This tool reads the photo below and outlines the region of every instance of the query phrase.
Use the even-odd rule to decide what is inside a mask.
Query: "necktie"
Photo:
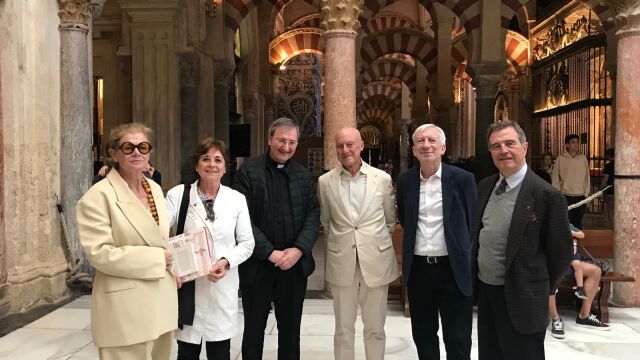
[[[503,194],[506,190],[507,186],[507,183],[505,178],[504,177],[498,186],[495,190],[495,195],[499,195]]]

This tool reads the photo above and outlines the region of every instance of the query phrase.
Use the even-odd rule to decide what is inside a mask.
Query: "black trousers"
[[[254,282],[251,286],[242,286],[242,303],[244,315],[244,328],[242,344],[242,359],[247,360],[257,360],[262,359],[265,330],[270,308],[273,301],[278,331],[278,360],[300,359],[300,328],[303,304],[307,283],[307,279],[303,273],[299,262],[287,271],[281,270],[268,261],[264,261],[260,266]]]
[[[460,292],[454,278],[448,258],[444,258],[436,264],[428,264],[424,256],[414,256],[411,267],[411,273],[407,286],[411,317],[412,333],[417,349],[419,360],[440,360],[439,339],[437,334],[439,327],[438,314],[442,322],[443,338],[448,360],[470,360],[473,310],[473,296],[466,296]]]
[[[230,339],[220,341],[212,342],[205,342],[207,357],[208,360],[230,360]],[[178,353],[177,360],[198,360],[201,352],[201,343],[197,344],[193,344],[181,341],[178,340]]]
[[[582,229],[582,220],[587,210],[586,205],[583,205],[569,211],[568,215],[570,223],[579,229]],[[567,205],[571,205],[579,202],[585,199],[585,196],[572,196],[564,195],[567,202]]]
[[[479,280],[478,285],[478,348],[479,360],[545,360],[544,340],[547,329],[531,334],[521,334],[516,331],[512,324],[506,305],[504,286],[488,285]]]

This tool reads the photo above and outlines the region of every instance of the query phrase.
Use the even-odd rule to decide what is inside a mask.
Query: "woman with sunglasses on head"
[[[189,198],[184,227],[184,232],[205,227],[211,245],[213,265],[207,276],[179,285],[179,329],[176,333],[178,344],[178,360],[199,359],[202,341],[206,343],[207,359],[226,360],[230,359],[230,339],[237,334],[239,273],[237,267],[251,256],[254,246],[254,241],[249,214],[245,198],[242,194],[228,187],[221,185],[221,178],[225,174],[226,164],[225,157],[226,145],[221,141],[208,138],[200,143],[192,159],[198,179],[185,194],[186,185],[179,185],[168,191],[166,199],[170,225],[177,225],[183,195]]]
[[[89,262],[96,270],[93,286],[91,311],[93,340],[98,349],[100,359],[141,359],[170,360],[173,341],[173,331],[177,324],[177,311],[176,280],[171,272],[172,258],[168,249],[169,226],[166,207],[161,188],[142,174],[147,168],[152,147],[150,143],[151,129],[139,123],[131,123],[118,126],[111,131],[109,142],[109,154],[114,162],[114,166],[104,180],[91,187],[79,201],[76,207],[77,222],[80,241]]]

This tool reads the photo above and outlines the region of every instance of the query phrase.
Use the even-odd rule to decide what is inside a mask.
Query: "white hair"
[[[445,145],[446,143],[446,136],[443,130],[439,127],[433,124],[429,123],[421,125],[417,128],[416,128],[412,136],[413,142],[415,143],[417,135],[421,133],[430,128],[433,128],[437,130],[439,134],[441,144]]]

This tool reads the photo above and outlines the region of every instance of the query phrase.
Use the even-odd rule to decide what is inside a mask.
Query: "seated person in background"
[[[572,270],[575,279],[576,285],[574,294],[578,298],[583,300],[588,299],[584,289],[584,276],[583,271],[582,256],[578,250],[577,252],[577,247],[578,239],[584,239],[584,233],[572,225],[570,225],[570,229],[572,234],[573,242],[573,255],[571,263],[570,262],[571,268],[569,274]],[[599,284],[600,275],[599,271],[597,275]]]
[[[601,274],[600,268],[592,263],[581,261],[582,257],[577,250],[577,240],[585,237],[584,233],[570,224],[574,247],[574,253],[570,268],[563,276],[568,278],[574,275],[577,287],[574,293],[578,298],[582,300],[580,311],[576,319],[576,326],[606,331],[610,330],[609,325],[603,323],[597,318],[595,314],[591,314],[591,308],[593,300],[598,290]],[[557,286],[551,293],[549,297],[549,312],[552,320],[551,325],[551,335],[556,338],[560,339],[564,339],[564,324],[557,310],[555,293],[557,293]]]

